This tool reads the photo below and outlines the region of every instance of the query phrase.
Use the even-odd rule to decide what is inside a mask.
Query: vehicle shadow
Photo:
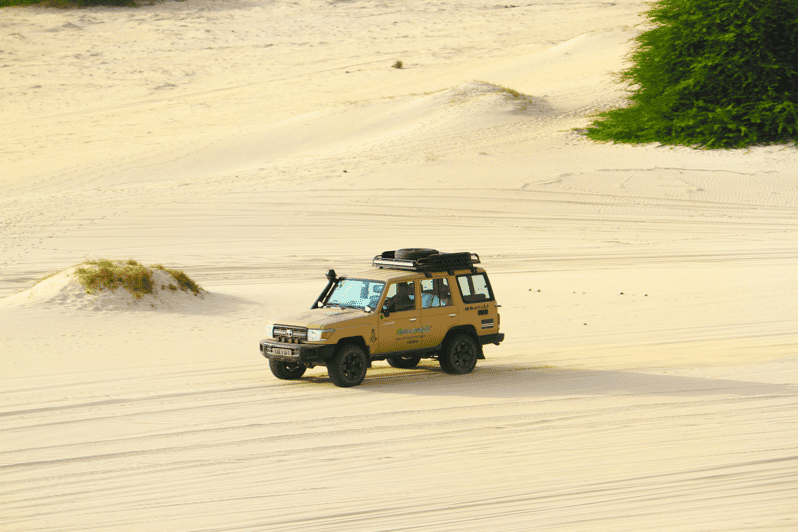
[[[365,380],[355,389],[373,393],[381,393],[438,396],[460,396],[490,398],[552,397],[573,396],[622,396],[626,395],[643,396],[683,396],[687,397],[717,395],[749,396],[782,394],[791,395],[798,394],[798,387],[789,385],[738,380],[705,378],[637,372],[629,370],[604,370],[572,369],[552,367],[524,367],[515,365],[479,366],[469,375],[448,375],[436,365],[423,365],[411,370],[398,370],[377,362],[368,373]],[[325,372],[314,375],[307,375],[303,380],[319,383],[330,383]]]

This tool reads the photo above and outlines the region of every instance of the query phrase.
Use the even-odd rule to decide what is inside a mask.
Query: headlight
[[[310,342],[317,342],[321,341],[330,337],[335,330],[329,329],[325,330],[317,329],[308,329],[307,334],[307,340]]]
[[[266,337],[269,338],[273,338],[273,330],[275,323],[273,322],[268,322],[265,329]]]

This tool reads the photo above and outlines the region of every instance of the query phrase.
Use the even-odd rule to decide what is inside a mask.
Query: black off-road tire
[[[328,374],[333,384],[339,387],[350,387],[358,385],[364,380],[368,365],[368,360],[366,355],[362,348],[353,344],[349,344],[340,349],[336,355],[327,362],[327,368]]]
[[[428,248],[406,248],[404,249],[399,249],[395,251],[395,259],[408,260],[415,260],[429,257],[430,255],[439,253],[437,250]]]
[[[439,356],[439,362],[442,369],[446,372],[452,374],[466,374],[471,372],[475,368],[479,352],[479,347],[476,342],[470,335],[464,334],[459,334],[451,338]]]
[[[393,368],[408,369],[415,368],[419,363],[422,357],[414,356],[396,356],[394,357],[388,357],[386,360],[390,366],[395,367]]]
[[[308,368],[304,365],[299,363],[286,362],[269,358],[269,365],[272,372],[277,379],[288,380],[295,380],[301,378]]]

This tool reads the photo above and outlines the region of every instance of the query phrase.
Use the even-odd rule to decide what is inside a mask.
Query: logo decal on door
[[[426,327],[421,327],[413,329],[398,329],[396,333],[400,336],[403,335],[412,334],[425,333],[431,331],[431,326],[424,326]]]

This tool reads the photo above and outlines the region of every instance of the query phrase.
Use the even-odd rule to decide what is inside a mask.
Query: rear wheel
[[[331,380],[336,386],[343,387],[349,387],[358,385],[364,380],[368,365],[368,360],[366,354],[359,346],[350,344],[344,347],[331,359],[327,363],[327,368],[328,374]]]
[[[453,374],[466,374],[472,372],[476,364],[479,351],[478,347],[474,339],[470,336],[466,334],[458,334],[451,339],[439,356],[439,362],[442,369],[448,373]]]
[[[293,380],[301,378],[304,374],[307,368],[303,364],[281,361],[273,359],[269,359],[270,368],[275,377],[284,380]]]
[[[389,357],[386,359],[389,365],[395,368],[406,369],[410,369],[416,367],[419,363],[422,357],[414,356],[395,356],[393,357]]]

